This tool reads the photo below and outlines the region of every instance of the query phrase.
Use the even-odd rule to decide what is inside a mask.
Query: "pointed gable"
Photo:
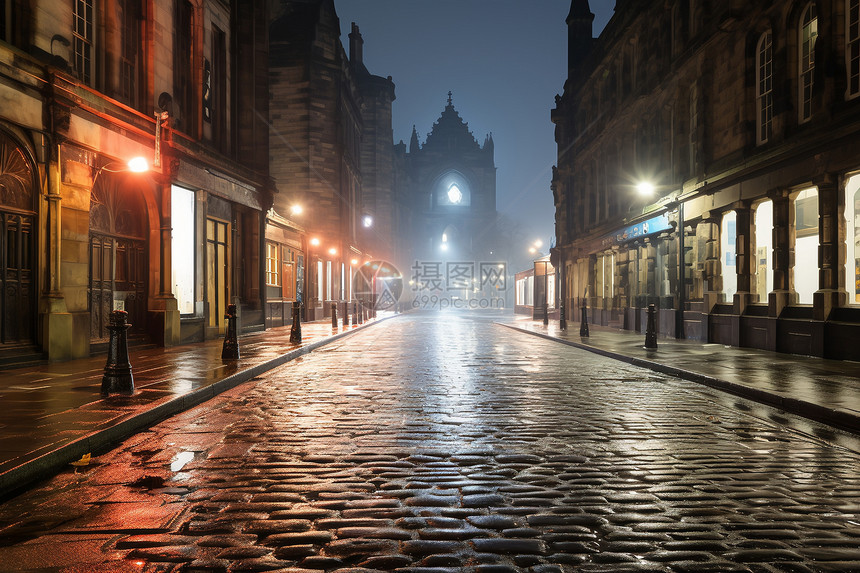
[[[468,124],[464,122],[453,106],[452,93],[448,92],[448,105],[444,109],[440,117],[434,124],[422,149],[426,151],[455,151],[460,152],[481,149],[478,142],[468,128]]]

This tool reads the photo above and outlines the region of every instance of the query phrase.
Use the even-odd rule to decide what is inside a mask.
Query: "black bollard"
[[[566,330],[567,325],[566,324],[566,312],[564,300],[563,298],[560,302],[559,315],[559,327],[562,331]]]
[[[359,324],[358,315],[357,302],[353,300],[353,318],[352,322],[354,326]]]
[[[343,328],[347,328],[349,326],[348,305],[348,304],[345,300],[343,303],[343,309],[342,324]]]
[[[229,303],[225,317],[227,320],[227,326],[224,339],[221,358],[225,360],[234,359],[239,359],[240,355],[237,337],[237,324],[236,305]]]
[[[585,303],[583,303],[582,310],[582,314],[580,330],[580,337],[589,337],[589,331],[587,319],[587,307]]]
[[[364,309],[363,305],[360,305],[358,312],[358,322],[359,324],[363,324],[364,320]]]
[[[113,392],[131,396],[134,392],[134,385],[132,371],[128,356],[127,331],[131,325],[126,323],[128,313],[121,310],[115,310],[110,313],[108,329],[110,333],[108,355],[101,387],[101,395],[106,396]]]
[[[338,327],[337,310],[337,303],[333,302],[331,304],[331,320],[332,328],[335,329]]]
[[[301,301],[294,301],[292,309],[292,323],[290,333],[290,343],[301,343],[302,339],[301,324]]]
[[[548,315],[548,302],[545,302],[544,306],[543,319],[543,323],[546,327],[547,326],[549,322]]]
[[[647,321],[645,337],[645,348],[650,349],[658,349],[657,341],[655,319],[656,310],[654,304],[649,304],[647,311]]]

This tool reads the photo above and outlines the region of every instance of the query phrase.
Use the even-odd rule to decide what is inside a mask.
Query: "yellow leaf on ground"
[[[81,459],[70,463],[72,465],[78,467],[86,466],[90,464],[91,458],[91,452],[83,455]]]

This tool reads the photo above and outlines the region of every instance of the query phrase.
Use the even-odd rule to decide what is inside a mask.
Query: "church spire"
[[[568,78],[575,76],[579,69],[583,60],[587,57],[590,51],[593,37],[593,25],[594,15],[591,11],[587,0],[572,0],[570,10],[566,20],[568,28]]]
[[[409,149],[409,153],[411,154],[416,152],[420,149],[419,144],[417,131],[415,125],[413,125],[413,129],[410,141]]]

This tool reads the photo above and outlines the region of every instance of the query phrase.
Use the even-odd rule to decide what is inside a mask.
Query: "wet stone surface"
[[[246,571],[433,572],[586,571],[747,572],[860,571],[860,456],[731,408],[731,403],[695,385],[511,331],[485,321],[445,315],[401,317],[344,339],[132,438],[87,468],[72,469],[0,505],[0,569],[4,571]]]

